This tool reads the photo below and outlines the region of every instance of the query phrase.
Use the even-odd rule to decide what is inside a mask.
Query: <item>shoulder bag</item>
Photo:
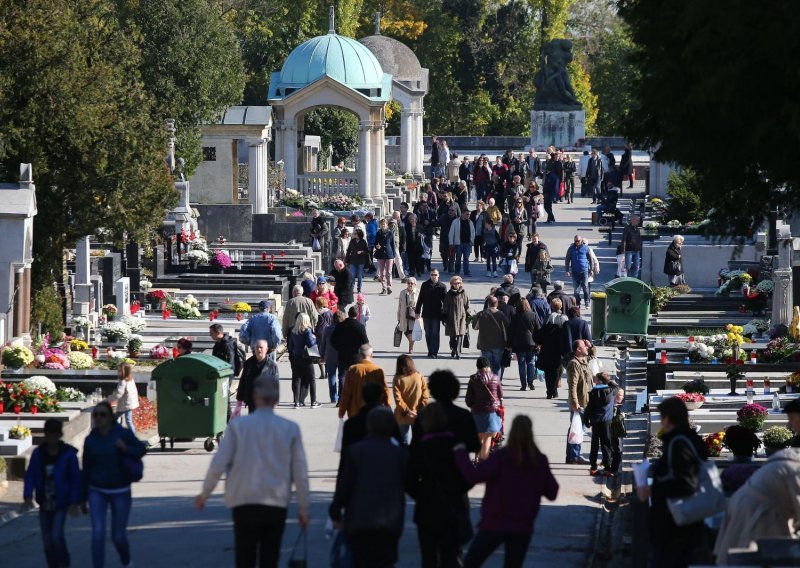
[[[501,356],[501,368],[507,368],[511,366],[512,358],[512,351],[506,347],[508,343],[506,331],[502,324],[498,322],[498,321],[494,314],[490,314],[494,322],[501,330],[503,334],[504,343],[504,347],[503,352]]]
[[[676,525],[684,526],[701,521],[706,518],[713,516],[725,509],[726,505],[726,500],[723,490],[718,467],[711,461],[703,461],[700,457],[690,440],[684,436],[676,436],[668,445],[670,471],[669,476],[673,476],[672,455],[674,441],[680,438],[686,442],[699,462],[699,470],[698,475],[699,481],[697,490],[691,495],[683,497],[667,499],[667,505]]]
[[[306,568],[308,564],[307,563],[308,556],[306,530],[302,528],[292,549],[288,564],[289,568]],[[302,541],[302,550],[300,550],[301,539]]]

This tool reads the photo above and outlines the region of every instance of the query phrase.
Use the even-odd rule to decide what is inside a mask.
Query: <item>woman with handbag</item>
[[[350,268],[356,287],[357,294],[362,291],[362,283],[365,267],[369,261],[369,248],[364,236],[364,231],[361,229],[356,229],[354,235],[349,244],[346,255],[346,265]]]
[[[296,322],[290,333],[287,343],[287,347],[292,373],[292,387],[294,408],[304,407],[306,394],[310,391],[311,401],[311,408],[318,408],[322,405],[317,402],[313,353],[318,347],[312,329],[310,319],[307,314],[302,313],[297,316]]]
[[[664,273],[668,276],[672,287],[679,285],[685,284],[684,273],[682,259],[682,248],[684,241],[684,237],[680,235],[676,235],[673,239],[672,243],[668,246],[665,256]]]
[[[398,321],[398,325],[409,342],[408,353],[412,355],[413,351],[414,341],[412,337],[415,322],[418,316],[415,311],[418,295],[418,290],[416,286],[416,280],[413,276],[406,279],[406,288],[400,292],[398,302],[398,309],[397,313]]]
[[[663,455],[650,468],[651,486],[637,486],[637,495],[644,501],[650,500],[651,567],[660,568],[681,568],[698,563],[704,563],[707,550],[706,528],[702,520],[679,527],[675,522],[668,506],[668,499],[692,496],[699,488],[701,463],[707,459],[707,450],[703,441],[689,425],[689,414],[684,402],[676,397],[669,397],[658,405],[661,421]]]
[[[479,357],[476,364],[478,372],[471,376],[469,380],[465,397],[465,404],[471,410],[481,442],[481,447],[478,457],[482,461],[487,459],[490,452],[492,439],[502,428],[502,421],[497,411],[502,407],[503,393],[501,381],[491,370],[489,360],[484,357]]]
[[[516,313],[511,318],[509,332],[512,353],[516,353],[520,377],[521,391],[528,389],[535,390],[534,382],[536,378],[536,344],[534,337],[539,328],[539,322],[537,316],[532,310],[527,299],[523,298],[519,300]]]
[[[463,348],[464,336],[468,333],[467,322],[467,314],[469,310],[469,298],[463,287],[463,282],[460,276],[456,275],[450,279],[450,288],[444,297],[442,319],[445,325],[445,335],[450,338],[449,342],[451,350],[451,357],[459,360]]]

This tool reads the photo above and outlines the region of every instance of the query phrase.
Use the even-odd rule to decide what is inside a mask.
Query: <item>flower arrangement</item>
[[[246,302],[235,302],[231,307],[231,311],[238,313],[250,313],[252,310],[251,306]]]
[[[82,392],[77,389],[70,387],[66,387],[64,388],[58,388],[55,395],[56,399],[60,402],[83,402],[86,400],[86,396]]]
[[[682,225],[680,221],[676,220],[671,220],[666,223],[666,225],[671,228],[676,228],[681,226]]]
[[[718,457],[723,449],[723,445],[725,436],[725,432],[719,432],[710,434],[702,439],[706,445],[708,452],[711,457]]]
[[[727,339],[730,345],[732,346],[736,344],[740,345],[746,341],[743,335],[743,327],[730,324],[727,324],[725,328],[727,332]]]
[[[152,283],[148,278],[144,277],[143,276],[140,280],[140,290],[147,292],[153,287]]]
[[[128,353],[133,356],[136,354],[140,353],[143,343],[143,339],[141,335],[133,334],[129,337],[127,345]]]
[[[672,297],[691,292],[691,288],[685,285],[681,285],[673,287],[652,287],[653,295],[650,305],[650,313],[657,313],[663,309]]]
[[[182,300],[170,300],[169,307],[178,319],[200,319],[203,317],[198,308],[199,302],[191,295],[189,295]]]
[[[745,271],[737,270],[730,270],[724,269],[719,272],[720,279],[723,280],[719,288],[716,292],[717,295],[724,296],[729,296],[731,291],[740,288],[745,284],[749,284],[752,280],[752,276]]]
[[[73,339],[69,343],[70,345],[70,349],[76,351],[82,351],[88,349],[89,346],[87,342],[79,339]]]
[[[216,250],[212,255],[209,261],[210,266],[216,269],[223,270],[228,268],[232,265],[230,257],[226,251],[220,250]]]
[[[21,384],[25,386],[26,389],[32,392],[35,391],[39,391],[48,396],[54,396],[57,389],[55,383],[45,376],[36,375],[22,381]]]
[[[146,294],[146,300],[153,303],[159,303],[166,300],[168,297],[167,293],[164,290],[158,289],[150,291]]]
[[[207,240],[199,236],[189,242],[189,247],[190,251],[201,251],[207,253],[209,249]]]
[[[768,410],[763,406],[753,403],[755,404],[746,404],[737,411],[737,419],[740,425],[743,427],[753,431],[759,431],[762,427],[768,415]]]
[[[135,361],[129,358],[127,358],[125,353],[116,351],[117,350],[111,350],[108,354],[108,359],[107,364],[110,369],[115,370],[121,365],[125,363],[132,365],[134,365]]]
[[[89,319],[83,316],[77,316],[73,318],[73,324],[75,327],[82,328],[88,328],[90,324]]]
[[[94,368],[94,361],[89,354],[78,351],[71,351],[67,356],[72,369],[79,370],[86,370]]]
[[[765,448],[776,449],[782,449],[788,447],[793,437],[792,431],[784,426],[774,426],[764,430],[762,440]]]
[[[112,304],[107,304],[102,307],[102,312],[105,316],[109,318],[113,318],[117,313],[117,311],[118,311],[116,306]]]
[[[643,228],[646,230],[656,230],[660,227],[660,223],[656,221],[647,221],[643,224]]]
[[[158,422],[156,405],[146,397],[139,396],[139,405],[132,413],[134,424],[137,432],[145,432],[156,427]]]
[[[774,362],[793,361],[800,359],[800,346],[788,337],[782,337],[771,340],[768,344],[766,348],[761,354],[760,361],[774,363]]]
[[[12,427],[9,432],[9,436],[11,439],[22,440],[32,435],[30,428],[18,424]]]
[[[149,354],[152,359],[168,359],[171,355],[170,351],[164,346],[159,344],[150,349]]]
[[[686,393],[697,393],[701,395],[705,395],[709,394],[710,390],[708,386],[702,378],[698,379],[694,379],[684,384],[681,388]]]
[[[189,251],[186,255],[187,260],[191,263],[204,264],[209,262],[209,257],[208,253],[202,250],[198,249],[194,249]]]
[[[694,362],[700,362],[709,360],[714,356],[715,348],[700,341],[695,340],[688,348],[687,351],[690,359]]]
[[[744,297],[743,311],[759,312],[765,310],[767,303],[767,295],[757,291],[752,291]]]
[[[130,314],[134,316],[139,312],[141,308],[141,303],[137,300],[135,300],[130,303],[129,309],[130,307]]]
[[[360,196],[343,195],[342,193],[324,197],[320,204],[322,208],[337,211],[349,211],[358,209],[363,203],[363,201]]]
[[[1,358],[4,366],[14,369],[19,369],[31,364],[34,360],[34,356],[32,351],[26,347],[20,342],[15,342],[3,349]]]
[[[55,395],[56,392],[54,388],[52,395],[44,392],[38,389],[31,389],[23,382],[16,383],[6,383],[0,391],[3,396],[2,401],[5,407],[10,408],[15,413],[26,412],[30,412],[34,414],[40,411],[45,412],[56,412],[60,410]]]
[[[47,347],[45,342],[40,352],[36,357],[36,367],[54,370],[62,370],[70,368],[70,363],[67,355],[62,349],[53,347]]]
[[[675,397],[681,400],[685,403],[704,403],[706,399],[704,395],[700,393],[696,392],[686,392],[675,395]]]
[[[770,279],[766,279],[759,282],[755,287],[755,291],[770,297],[774,291],[774,281]]]
[[[726,428],[724,440],[724,446],[730,450],[736,456],[742,456],[751,457],[761,445],[761,441],[752,430],[739,425],[733,425]]]
[[[124,316],[119,320],[123,323],[129,327],[131,333],[139,333],[145,330],[147,326],[146,322],[143,318],[139,317],[129,316]]]
[[[126,341],[132,332],[126,323],[122,322],[109,322],[101,328],[101,333],[110,341]]]

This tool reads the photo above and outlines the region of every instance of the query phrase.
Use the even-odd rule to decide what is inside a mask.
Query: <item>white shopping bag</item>
[[[412,333],[412,340],[416,342],[423,340],[423,330],[419,318],[414,321]]]
[[[515,276],[518,272],[518,265],[516,260],[512,259],[510,263],[509,273]]]
[[[342,443],[344,423],[344,419],[340,419],[339,422],[334,447],[334,452],[340,453],[342,448]]]
[[[570,428],[568,435],[568,444],[580,444],[583,442],[584,434],[584,430],[582,421],[580,413],[575,412],[573,415]]]

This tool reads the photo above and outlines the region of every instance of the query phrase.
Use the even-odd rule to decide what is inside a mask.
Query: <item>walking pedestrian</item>
[[[423,248],[424,234],[420,229],[418,222],[417,215],[410,212],[406,219],[405,230],[406,255],[408,259],[409,275],[420,277],[425,270],[425,265],[422,258]]]
[[[586,167],[586,177],[588,189],[592,196],[592,204],[599,203],[601,195],[601,184],[605,170],[604,170],[602,162],[598,155],[596,150],[592,149],[591,151],[589,160]]]
[[[408,457],[406,450],[390,442],[396,423],[390,409],[378,407],[371,410],[367,418],[368,435],[364,440],[349,447],[344,451],[332,503],[329,508],[329,515],[336,528],[345,532],[355,568],[387,567],[394,566],[398,557],[398,543],[403,530],[405,506],[405,481]]]
[[[588,150],[584,150],[580,159],[578,167],[578,175],[580,179],[581,187],[581,197],[587,197],[587,194],[591,191],[588,187],[587,178],[587,173],[590,156]]]
[[[327,299],[323,297],[317,297],[315,302],[318,308],[319,315],[317,324],[313,329],[313,336],[316,341],[317,350],[321,352],[321,341],[326,329],[332,325],[333,317],[334,312],[327,308]],[[321,357],[316,363],[320,371],[320,379],[327,381],[326,367],[324,362]]]
[[[575,300],[579,306],[581,300],[580,293],[582,289],[584,296],[584,305],[589,308],[590,298],[588,288],[588,279],[590,274],[591,264],[588,247],[584,242],[581,236],[576,234],[574,238],[574,242],[568,248],[565,258],[565,272],[567,276],[572,276]]]
[[[380,295],[390,295],[392,292],[392,269],[395,257],[394,240],[393,234],[389,231],[387,221],[383,218],[380,222],[380,228],[377,233],[375,238],[374,255],[378,262],[378,275],[382,288]]]
[[[309,316],[312,327],[317,325],[318,313],[315,303],[309,298],[304,296],[302,286],[297,285],[292,288],[292,298],[285,304],[282,322],[282,336],[287,338],[295,325],[298,314],[303,313]]]
[[[668,246],[665,256],[664,268],[663,271],[669,278],[670,286],[673,287],[680,285],[685,284],[684,271],[682,259],[682,248],[684,241],[684,237],[680,235],[676,235],[673,239],[672,243]]]
[[[481,442],[481,447],[478,457],[481,462],[488,458],[494,436],[502,430],[502,422],[498,412],[502,406],[503,398],[503,391],[501,382],[498,376],[492,372],[488,359],[484,357],[479,357],[476,363],[477,373],[470,376],[465,397],[465,403],[471,410]]]
[[[487,220],[484,224],[482,235],[484,251],[484,256],[486,260],[487,277],[497,277],[497,265],[498,257],[500,253],[501,243],[499,235],[494,225],[491,221]]]
[[[591,330],[588,322],[581,317],[581,311],[579,306],[573,306],[567,310],[567,320],[563,327],[563,338],[562,353],[571,355],[574,342],[579,339],[588,341],[590,344],[592,341]]]
[[[473,467],[464,448],[457,446],[455,454],[457,466],[468,483],[486,483],[486,489],[481,508],[481,518],[477,526],[478,532],[471,544],[464,563],[465,568],[477,568],[483,565],[492,553],[503,543],[506,550],[503,564],[505,568],[522,568],[533,533],[534,525],[543,495],[552,502],[556,499],[559,487],[552,473],[546,456],[540,452],[534,441],[531,419],[524,415],[517,415],[512,422],[507,445],[494,453],[485,461]],[[509,515],[510,508],[514,511],[514,515]]]
[[[416,307],[418,299],[418,291],[416,285],[416,279],[412,277],[408,277],[406,281],[406,288],[400,292],[398,300],[398,309],[397,313],[398,321],[398,325],[408,341],[408,354],[413,353],[414,341],[412,336],[415,324],[418,318],[416,311]]]
[[[329,228],[326,219],[320,215],[320,211],[315,208],[312,211],[312,217],[310,233],[311,246],[314,251],[321,251],[323,258],[328,259],[327,237],[329,233]]]
[[[516,354],[518,363],[521,391],[528,389],[535,390],[534,382],[536,378],[536,345],[535,338],[540,327],[540,322],[527,300],[523,297],[520,301],[515,314],[511,318],[508,335],[510,339],[510,345],[512,352]]]
[[[464,444],[470,453],[476,453],[480,451],[481,445],[474,420],[470,411],[455,404],[455,399],[459,396],[461,385],[453,372],[446,369],[438,369],[432,373],[428,379],[428,387],[430,396],[441,406],[447,416],[448,430],[453,433],[458,443]],[[413,428],[413,440],[420,440],[422,436],[421,422],[416,421]]]
[[[562,327],[567,318],[561,314],[562,304],[560,298],[554,298],[550,305],[551,312],[544,325],[537,334],[536,341],[540,348],[536,366],[544,372],[548,399],[558,398],[558,390],[561,373],[560,369],[562,358]]]
[[[331,335],[330,344],[337,352],[339,376],[344,377],[349,367],[360,360],[360,349],[362,345],[368,344],[368,338],[364,325],[358,321],[359,312],[357,306],[351,306],[348,310],[348,315],[347,319],[337,325]]]
[[[268,354],[274,361],[275,355],[275,351],[282,341],[284,336],[277,318],[271,311],[272,305],[268,300],[261,300],[258,305],[259,311],[248,318],[242,325],[239,332],[239,341],[252,348],[256,341],[263,339],[267,341],[268,349]],[[303,302],[304,307],[307,304]],[[303,297],[301,292],[300,297]]]
[[[622,251],[625,256],[626,268],[628,276],[634,278],[640,278],[641,262],[642,240],[639,226],[640,218],[635,215],[630,217],[629,223],[623,231],[622,240]]]
[[[95,406],[92,412],[93,428],[85,440],[83,452],[84,502],[81,507],[84,512],[89,511],[92,529],[91,545],[93,567],[100,568],[104,567],[107,514],[109,506],[111,510],[111,538],[123,566],[131,566],[131,555],[127,532],[127,528],[132,501],[131,490],[131,477],[123,464],[123,457],[133,460],[141,460],[147,450],[144,443],[139,440],[132,431],[124,428],[114,421],[111,405],[103,400]]]
[[[395,210],[392,215],[388,220],[388,229],[392,233],[395,256],[393,268],[401,282],[405,282],[406,276],[403,264],[403,259],[406,249],[406,238],[404,229],[401,222],[401,213]]]
[[[581,420],[585,422],[584,414],[589,401],[589,392],[592,388],[593,379],[588,364],[589,342],[582,340],[576,340],[573,345],[574,358],[566,365],[568,392],[568,401],[570,409],[570,425],[574,415],[581,415]],[[566,450],[566,463],[584,465],[588,463],[581,455],[581,443],[570,443],[568,440]]]
[[[136,431],[133,419],[133,411],[139,407],[139,396],[132,372],[133,366],[127,363],[123,363],[118,367],[117,374],[118,381],[115,390],[107,399],[109,403],[116,403],[115,415],[115,419],[122,423],[123,418],[125,423],[130,431],[135,434]]]
[[[372,382],[368,382],[363,384],[361,391],[364,404],[357,413],[344,421],[342,436],[341,454],[343,455],[348,447],[365,439],[367,435],[367,417],[372,409],[381,406],[387,406],[381,401],[385,394],[385,388],[380,384]],[[397,445],[404,444],[402,434],[396,422],[395,424],[392,436]],[[340,469],[342,460],[340,459]]]
[[[287,349],[289,356],[292,372],[292,388],[294,409],[305,407],[305,397],[310,391],[311,402],[310,407],[313,409],[321,406],[316,397],[316,389],[315,374],[312,359],[307,356],[307,349],[312,348],[317,345],[311,326],[310,320],[306,314],[300,314],[293,329],[289,335]]]
[[[451,222],[449,233],[449,242],[455,251],[455,260],[454,273],[459,273],[461,269],[463,259],[464,277],[471,276],[470,270],[469,259],[475,239],[475,228],[473,223],[469,218],[469,210],[462,210],[460,220]]]
[[[501,246],[500,252],[501,260],[504,270],[504,275],[515,275],[518,271],[518,265],[517,258],[518,252],[517,235],[513,231],[508,233],[505,241]]]
[[[236,340],[229,335],[224,329],[222,324],[216,323],[209,326],[209,336],[214,342],[211,355],[224,361],[230,365],[234,371],[231,379],[238,377],[244,364],[244,357],[240,358]],[[276,329],[280,334],[280,328],[276,325]]]
[[[509,344],[508,336],[509,320],[503,313],[498,310],[498,297],[490,296],[487,300],[487,308],[476,314],[471,323],[473,329],[478,330],[477,347],[480,351],[482,357],[488,360],[491,371],[499,376],[501,371],[503,355]]]
[[[357,318],[358,322],[362,324],[365,329],[367,324],[371,317],[371,311],[368,305],[367,305],[365,297],[363,293],[359,293],[356,297],[356,304],[354,307],[357,311]]]
[[[376,273],[376,268],[374,262],[374,249],[376,242],[376,236],[379,228],[378,223],[371,212],[367,212],[365,215],[365,232],[369,253],[366,272],[371,273]],[[376,280],[380,277],[376,276]]]
[[[325,328],[318,342],[320,357],[320,362],[324,364],[329,388],[330,402],[338,405],[344,374],[339,372],[338,359],[338,353],[331,343],[331,337],[337,325],[343,322],[347,316],[343,311],[339,310],[333,316],[331,324]]]
[[[525,263],[524,270],[530,273],[531,285],[538,284],[542,290],[546,293],[546,286],[550,284],[549,273],[544,274],[546,266],[540,265],[539,270],[543,274],[538,274],[535,265],[541,256],[541,252],[548,252],[547,259],[549,262],[549,250],[546,244],[541,241],[538,233],[533,233],[531,237],[531,241],[526,248]],[[547,276],[547,283],[542,287],[542,277]],[[552,265],[549,270],[552,271]]]
[[[463,286],[463,282],[460,276],[455,275],[450,280],[450,288],[444,296],[442,312],[445,328],[445,335],[450,338],[449,343],[451,351],[451,358],[460,359],[463,345],[463,338],[468,333],[467,320],[467,315],[469,312],[469,298]]]
[[[444,299],[447,292],[445,284],[439,281],[439,273],[437,269],[432,269],[429,274],[429,279],[421,285],[415,308],[416,314],[422,318],[427,348],[427,357],[432,358],[437,358],[440,347],[440,336],[444,307]]]
[[[621,158],[619,168],[624,181],[626,177],[629,182],[628,188],[633,188],[635,179],[632,155],[632,147],[630,143],[626,143],[625,149]],[[622,190],[622,182],[620,185],[620,190]]]
[[[344,310],[353,303],[353,278],[351,273],[345,266],[343,260],[338,259],[334,261],[334,267],[330,275],[334,278],[334,285],[333,292],[338,300],[336,310],[332,309],[335,313],[338,309]]]
[[[485,258],[484,249],[483,233],[484,227],[487,217],[485,210],[485,203],[479,200],[476,204],[476,208],[470,214],[470,219],[474,226],[475,238],[473,243],[475,259],[475,262],[481,262]]]
[[[202,510],[222,475],[226,475],[225,490],[225,506],[232,510],[235,550],[235,564],[237,568],[251,568],[257,564],[262,567],[277,568],[280,556],[281,545],[293,484],[298,508],[298,524],[304,532],[309,525],[309,493],[308,470],[300,429],[296,423],[275,414],[274,409],[279,399],[279,381],[273,377],[261,377],[255,383],[254,394],[257,410],[250,415],[231,422],[207,471],[201,492],[195,499],[196,509]]]
[[[541,328],[546,323],[551,311],[550,306],[543,294],[541,289],[537,284],[531,287],[530,292],[526,298],[533,312],[534,312]]]
[[[360,229],[356,229],[354,235],[349,244],[345,258],[353,277],[353,280],[356,285],[356,292],[361,293],[362,289],[364,272],[370,261],[370,251],[367,243],[364,237],[364,232]]]
[[[62,421],[50,417],[44,423],[44,440],[33,450],[24,480],[22,512],[33,509],[34,496],[39,508],[39,518],[45,558],[48,568],[70,567],[70,557],[64,531],[67,516],[78,516],[81,502],[82,480],[76,448],[62,441],[63,432]]]
[[[558,174],[554,171],[550,170],[545,176],[543,185],[544,203],[544,208],[547,215],[546,223],[550,224],[555,222],[552,206],[554,201],[558,198],[560,180]]]
[[[381,400],[381,405],[388,406],[391,395],[385,377],[383,369],[373,362],[373,350],[369,344],[363,344],[359,350],[360,360],[347,369],[340,399],[338,414],[339,418],[344,418],[345,414],[349,417],[355,416],[364,405],[362,392],[363,384],[372,382],[379,384],[384,390]]]
[[[593,387],[589,393],[589,399],[586,410],[587,423],[592,429],[590,456],[590,475],[594,476],[600,473],[597,466],[598,449],[602,449],[602,462],[603,468],[602,475],[612,477],[619,466],[618,461],[622,457],[616,455],[611,440],[610,427],[614,414],[614,409],[618,390],[615,385],[612,385],[608,373],[603,372],[596,374],[593,378]]]
[[[344,261],[346,257],[350,242],[352,241],[351,232],[346,226],[341,231],[338,237],[335,238],[335,258]]]
[[[429,396],[427,383],[423,376],[417,371],[413,360],[410,356],[403,354],[397,358],[395,375],[393,381],[393,389],[395,405],[394,413],[402,435],[402,442],[407,445],[411,444],[412,427],[422,409],[428,404]]]
[[[253,347],[253,355],[245,361],[242,372],[237,391],[237,405],[234,415],[238,416],[241,412],[242,406],[247,405],[249,413],[254,412],[256,406],[253,391],[256,380],[262,376],[279,378],[279,373],[277,365],[272,359],[267,356],[268,349],[266,340],[258,340]]]

